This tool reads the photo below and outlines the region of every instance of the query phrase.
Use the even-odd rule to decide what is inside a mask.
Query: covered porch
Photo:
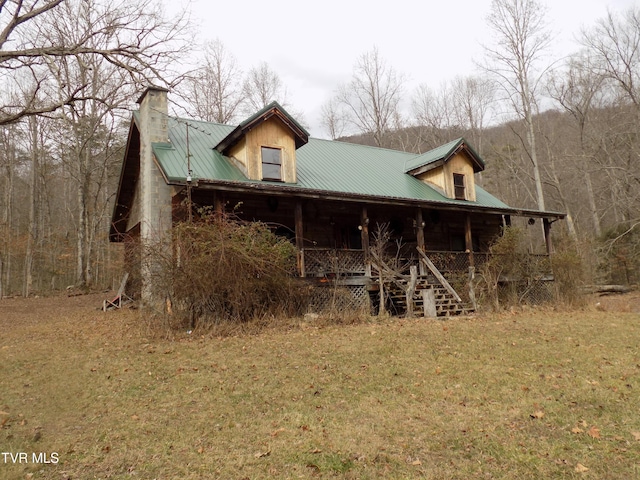
[[[397,313],[407,312],[432,316],[461,313],[474,310],[476,305],[472,285],[475,270],[487,260],[490,245],[511,222],[511,215],[518,212],[473,208],[473,204],[422,204],[390,199],[383,202],[378,198],[373,201],[324,195],[294,195],[295,189],[289,192],[270,190],[260,191],[219,187],[215,188],[198,188],[190,192],[194,205],[210,205],[219,213],[231,214],[244,221],[258,221],[268,224],[276,234],[290,239],[297,247],[298,275],[311,284],[321,287],[342,287],[358,302],[373,305],[374,309],[385,308],[387,300]],[[397,260],[392,268],[380,257],[379,233],[382,228],[386,228],[388,253]],[[551,250],[550,219],[542,217],[547,255]],[[175,197],[174,206],[183,203],[185,196],[183,191]],[[416,301],[409,298],[408,293],[417,297]],[[381,305],[380,298],[387,299]],[[428,298],[422,298],[425,291]]]

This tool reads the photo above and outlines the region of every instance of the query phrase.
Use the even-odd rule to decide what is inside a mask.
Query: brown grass
[[[13,464],[0,456],[0,478],[161,478],[452,478],[586,478],[613,479],[640,478],[640,296],[631,296],[600,300],[600,306],[579,311],[528,310],[510,314],[446,320],[373,319],[363,324],[319,327],[302,321],[288,321],[289,328],[227,337],[180,333],[169,336],[150,326],[143,312],[128,310],[104,313],[96,310],[103,296],[0,301],[0,434],[1,452],[58,453],[58,464]]]

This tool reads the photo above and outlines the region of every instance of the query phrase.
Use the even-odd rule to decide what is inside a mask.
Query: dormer
[[[261,110],[244,121],[239,125],[214,148],[229,158],[244,174],[249,179],[254,180],[290,183],[296,183],[297,179],[296,170],[296,150],[308,142],[309,133],[276,102],[272,102]]]
[[[405,173],[411,175],[434,188],[448,198],[457,200],[476,201],[476,194],[474,174],[483,171],[485,167],[484,161],[462,137],[454,141],[420,155],[409,161],[405,166]]]

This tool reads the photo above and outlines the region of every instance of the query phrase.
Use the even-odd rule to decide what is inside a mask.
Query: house
[[[167,90],[153,87],[146,90],[139,100],[140,110],[133,112],[109,239],[143,244],[166,237],[188,195],[195,205],[208,205],[219,211],[232,211],[242,219],[262,221],[274,226],[277,234],[288,237],[297,246],[299,275],[310,280],[314,279],[339,281],[360,298],[375,294],[384,262],[374,258],[370,250],[373,235],[377,225],[387,224],[391,237],[402,241],[403,255],[418,260],[421,279],[411,292],[423,290],[425,311],[433,312],[433,294],[437,285],[442,291],[442,302],[456,303],[453,288],[430,271],[467,271],[479,262],[505,224],[510,224],[512,215],[542,221],[549,250],[551,246],[549,235],[551,223],[563,217],[562,213],[512,208],[478,186],[474,176],[485,169],[485,162],[463,138],[420,155],[404,152],[314,138],[275,101],[236,126],[225,125],[168,117]],[[148,269],[132,256],[130,269],[141,271],[143,298],[149,279]],[[438,305],[438,312],[462,311],[462,307]]]

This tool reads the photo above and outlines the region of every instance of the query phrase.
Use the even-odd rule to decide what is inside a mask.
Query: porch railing
[[[348,276],[359,275],[365,275],[365,256],[363,250],[349,249],[311,248],[301,250],[304,268],[303,276],[312,277],[317,277],[329,275],[344,275]]]
[[[305,248],[301,252],[304,267],[303,276],[315,277],[331,275],[345,276],[366,275],[366,267],[364,250],[352,249],[309,248]],[[427,256],[438,270],[444,274],[457,273],[462,273],[466,275],[471,265],[469,252],[435,251],[425,251]],[[473,265],[477,271],[491,258],[491,254],[473,252]],[[541,264],[540,270],[544,270],[544,262],[548,262],[548,256],[530,254],[527,261]],[[548,274],[552,274],[550,268]]]

